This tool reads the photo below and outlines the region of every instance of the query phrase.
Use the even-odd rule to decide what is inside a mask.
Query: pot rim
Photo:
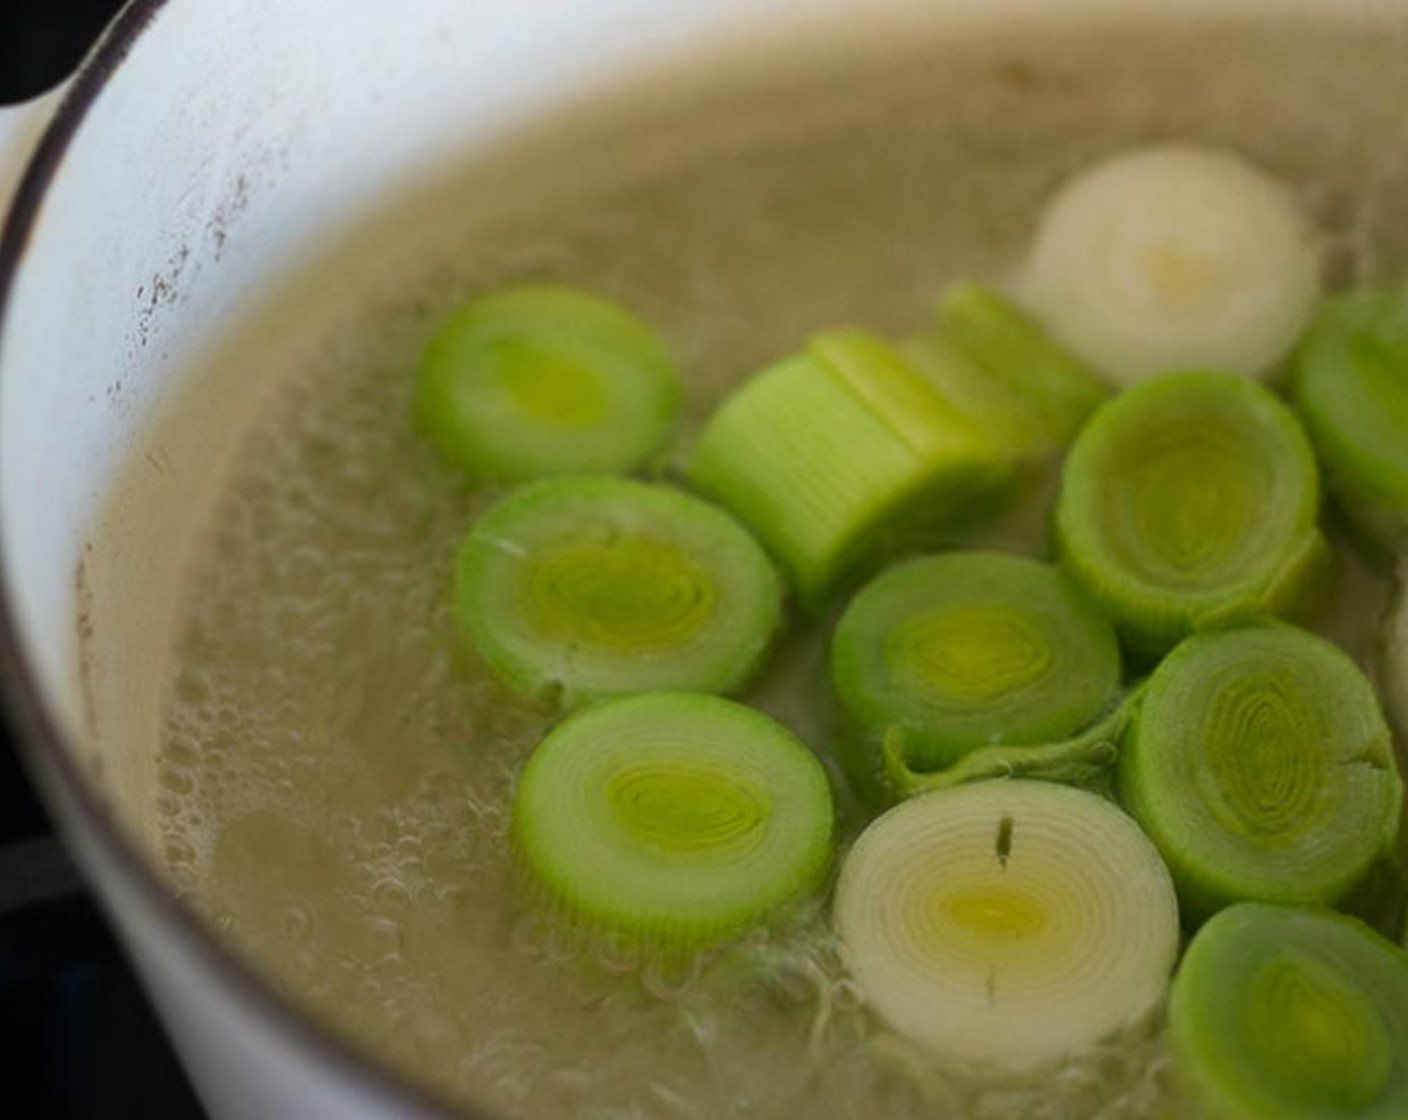
[[[279,1036],[282,1043],[405,1116],[429,1120],[466,1115],[426,1091],[411,1085],[281,995],[263,975],[225,948],[193,910],[174,895],[82,773],[68,739],[49,710],[39,681],[21,640],[10,594],[5,558],[0,553],[0,701],[20,755],[37,782],[61,835],[72,845],[65,808],[80,817],[142,907],[188,954],[195,968]],[[128,0],[78,71],[25,168],[0,231],[0,333],[14,285],[47,194],[89,110],[170,0]],[[497,1116],[476,1106],[470,1118],[501,1120]]]

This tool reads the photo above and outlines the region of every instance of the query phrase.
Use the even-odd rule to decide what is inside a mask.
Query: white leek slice
[[[1025,300],[1056,337],[1105,374],[1126,385],[1177,368],[1218,368],[1253,376],[1264,374],[1289,352],[1309,319],[1320,293],[1320,249],[1314,230],[1287,188],[1239,156],[1191,145],[1168,145],[1136,149],[1101,162],[1067,185],[1048,206],[1018,285]]]
[[[1158,1006],[1164,995],[1178,948],[1178,911],[1171,880],[1154,846],[1118,808],[1094,794],[1051,783],[1020,781],[985,782],[923,794],[885,813],[862,834],[843,864],[835,900],[835,925],[848,965],[871,1006],[890,1026],[938,1056],[990,1067],[1026,1068],[1081,1051],[1122,1028],[1136,1025]]]

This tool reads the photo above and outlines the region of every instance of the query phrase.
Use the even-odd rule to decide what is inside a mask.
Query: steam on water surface
[[[1299,185],[1339,243],[1360,248],[1374,154],[1342,120],[1379,112],[1371,70],[1361,99],[1340,88],[1333,107],[1321,95],[1341,61],[1320,42],[1235,37],[1128,50],[1071,42],[1019,59],[1008,44],[968,51],[903,83],[870,86],[833,125],[763,146],[725,151],[479,234],[450,209],[431,215],[440,248],[343,315],[292,363],[269,357],[269,389],[193,554],[172,673],[160,770],[162,853],[179,888],[292,998],[443,1097],[517,1115],[610,1118],[756,1117],[1149,1120],[1164,1115],[1166,1062],[1157,1028],[1143,1029],[1065,1067],[986,1086],[918,1055],[871,1020],[839,967],[821,910],[671,976],[572,955],[538,924],[514,887],[504,841],[514,776],[551,716],[504,694],[454,642],[445,596],[456,542],[493,494],[476,493],[445,470],[413,434],[407,415],[417,354],[437,318],[468,294],[524,278],[568,280],[612,293],[664,328],[688,375],[694,423],[740,377],[819,327],[849,322],[887,330],[916,329],[941,284],[960,277],[999,278],[1018,258],[1041,202],[1068,171],[1117,146],[1163,135],[1239,144]],[[824,750],[829,737],[821,643],[794,640],[752,698]],[[1357,655],[1366,656],[1384,585],[1361,571],[1326,623]],[[1033,507],[996,530],[1002,546],[1040,551],[1044,520]],[[1239,63],[1210,82],[1203,71],[1224,49]],[[1382,216],[1374,245],[1402,237]]]

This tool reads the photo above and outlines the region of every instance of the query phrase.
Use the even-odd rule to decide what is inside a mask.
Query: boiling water
[[[984,1082],[920,1056],[870,1018],[838,964],[822,908],[679,970],[641,969],[561,944],[528,908],[512,877],[505,835],[515,774],[553,716],[504,692],[456,645],[446,600],[452,555],[467,526],[494,496],[459,481],[418,440],[407,418],[417,355],[435,321],[466,295],[518,279],[560,279],[614,294],[663,327],[686,372],[694,425],[734,382],[820,326],[851,322],[889,331],[917,327],[940,285],[958,277],[999,278],[1018,258],[1042,201],[1062,176],[1108,149],[1162,135],[1239,144],[1297,184],[1328,230],[1342,267],[1364,267],[1366,244],[1394,253],[1403,231],[1371,208],[1382,152],[1340,123],[1347,114],[1376,129],[1385,63],[1328,108],[1322,93],[1338,79],[1333,52],[1313,41],[1238,39],[1229,34],[1135,50],[1052,42],[1028,58],[996,45],[885,85],[877,80],[825,125],[770,143],[723,149],[484,231],[449,209],[432,215],[439,245],[283,367],[272,359],[269,386],[193,552],[173,663],[159,771],[161,851],[181,892],[297,1003],[448,1101],[526,1117],[893,1117],[1138,1120],[1168,1114],[1167,1065],[1156,1024],[1025,1080]],[[824,755],[831,739],[821,641],[805,634],[785,649],[749,699],[783,719]],[[1386,585],[1355,561],[1322,625],[1367,660]],[[1045,519],[1036,503],[995,530],[998,545],[1040,553]],[[1200,69],[1220,49],[1239,62],[1211,83]],[[844,805],[846,836],[861,823]]]

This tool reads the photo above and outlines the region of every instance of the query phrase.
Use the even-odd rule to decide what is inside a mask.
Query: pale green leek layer
[[[1040,326],[1012,302],[982,284],[959,284],[946,291],[938,304],[934,329],[905,341],[901,347],[905,357],[976,424],[1003,452],[1018,462],[1040,459],[1067,445],[1091,411],[1109,395],[1110,389],[1092,370],[1054,342]]]
[[[930,791],[986,780],[1023,778],[1065,784],[1105,795],[1113,793],[1122,738],[1137,707],[1142,688],[1134,688],[1096,722],[1069,737],[1040,743],[1016,745],[995,744],[975,747],[947,766],[924,770],[915,768],[902,736],[891,735],[882,742],[884,791],[895,797],[904,798]]]

